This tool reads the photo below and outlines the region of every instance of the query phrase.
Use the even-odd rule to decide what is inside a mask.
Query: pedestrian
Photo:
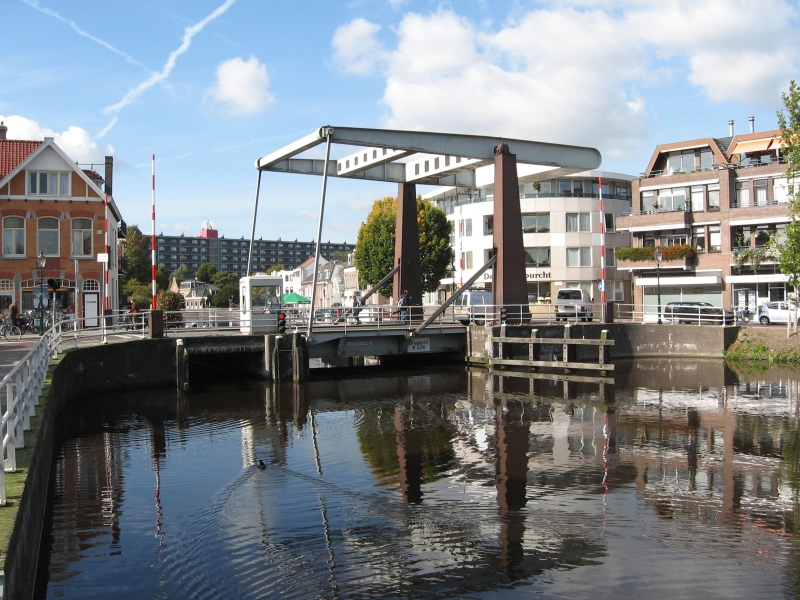
[[[408,321],[409,315],[408,303],[409,303],[408,291],[404,289],[402,295],[398,299],[398,305],[400,316],[400,321],[404,322]]]
[[[130,303],[130,308],[128,312],[129,318],[133,329],[137,329],[137,320],[139,313],[139,309],[137,301],[133,298]]]
[[[8,311],[8,316],[12,324],[16,326],[18,325],[19,316],[19,312],[18,307],[16,303],[16,299],[14,299],[9,306]]]
[[[353,301],[353,308],[352,312],[355,324],[360,324],[359,314],[360,312],[360,303],[358,297],[354,296]]]

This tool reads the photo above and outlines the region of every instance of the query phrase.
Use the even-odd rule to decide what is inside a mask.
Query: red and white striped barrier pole
[[[605,233],[605,217],[603,205],[602,186],[602,177],[598,177],[600,223],[600,262],[601,298],[601,302],[603,305],[603,310],[605,310],[606,296],[606,276],[605,269],[606,263],[605,252],[606,248]]]
[[[156,297],[157,293],[156,276],[157,271],[156,252],[156,247],[155,196],[155,156],[153,153],[152,158],[151,195],[152,204],[151,219],[151,269],[152,289],[151,310],[156,310]]]

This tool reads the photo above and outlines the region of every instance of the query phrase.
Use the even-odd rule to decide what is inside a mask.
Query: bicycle
[[[0,336],[4,337],[7,341],[18,341],[21,336],[21,331],[19,327],[15,325],[7,318],[3,318],[0,322]]]

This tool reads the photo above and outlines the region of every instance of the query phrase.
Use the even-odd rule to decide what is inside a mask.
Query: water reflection
[[[217,389],[193,396],[166,392],[91,399],[65,416],[65,436],[57,466],[47,584],[39,597],[353,597],[432,597],[549,594],[610,596],[633,592],[661,596],[795,594],[800,584],[800,556],[794,535],[800,484],[800,436],[797,411],[798,383],[791,372],[739,377],[717,363],[651,361],[619,366],[614,382],[455,370],[331,381]]]

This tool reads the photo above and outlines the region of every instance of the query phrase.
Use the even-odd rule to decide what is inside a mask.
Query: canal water
[[[295,385],[227,381],[186,396],[169,389],[83,399],[65,413],[51,508],[39,566],[38,598],[210,598],[523,598],[537,593],[546,597],[794,597],[800,590],[800,542],[795,528],[800,484],[800,436],[797,374],[786,370],[736,375],[717,362],[642,361],[619,365],[613,382],[562,381],[457,368],[378,373]]]

